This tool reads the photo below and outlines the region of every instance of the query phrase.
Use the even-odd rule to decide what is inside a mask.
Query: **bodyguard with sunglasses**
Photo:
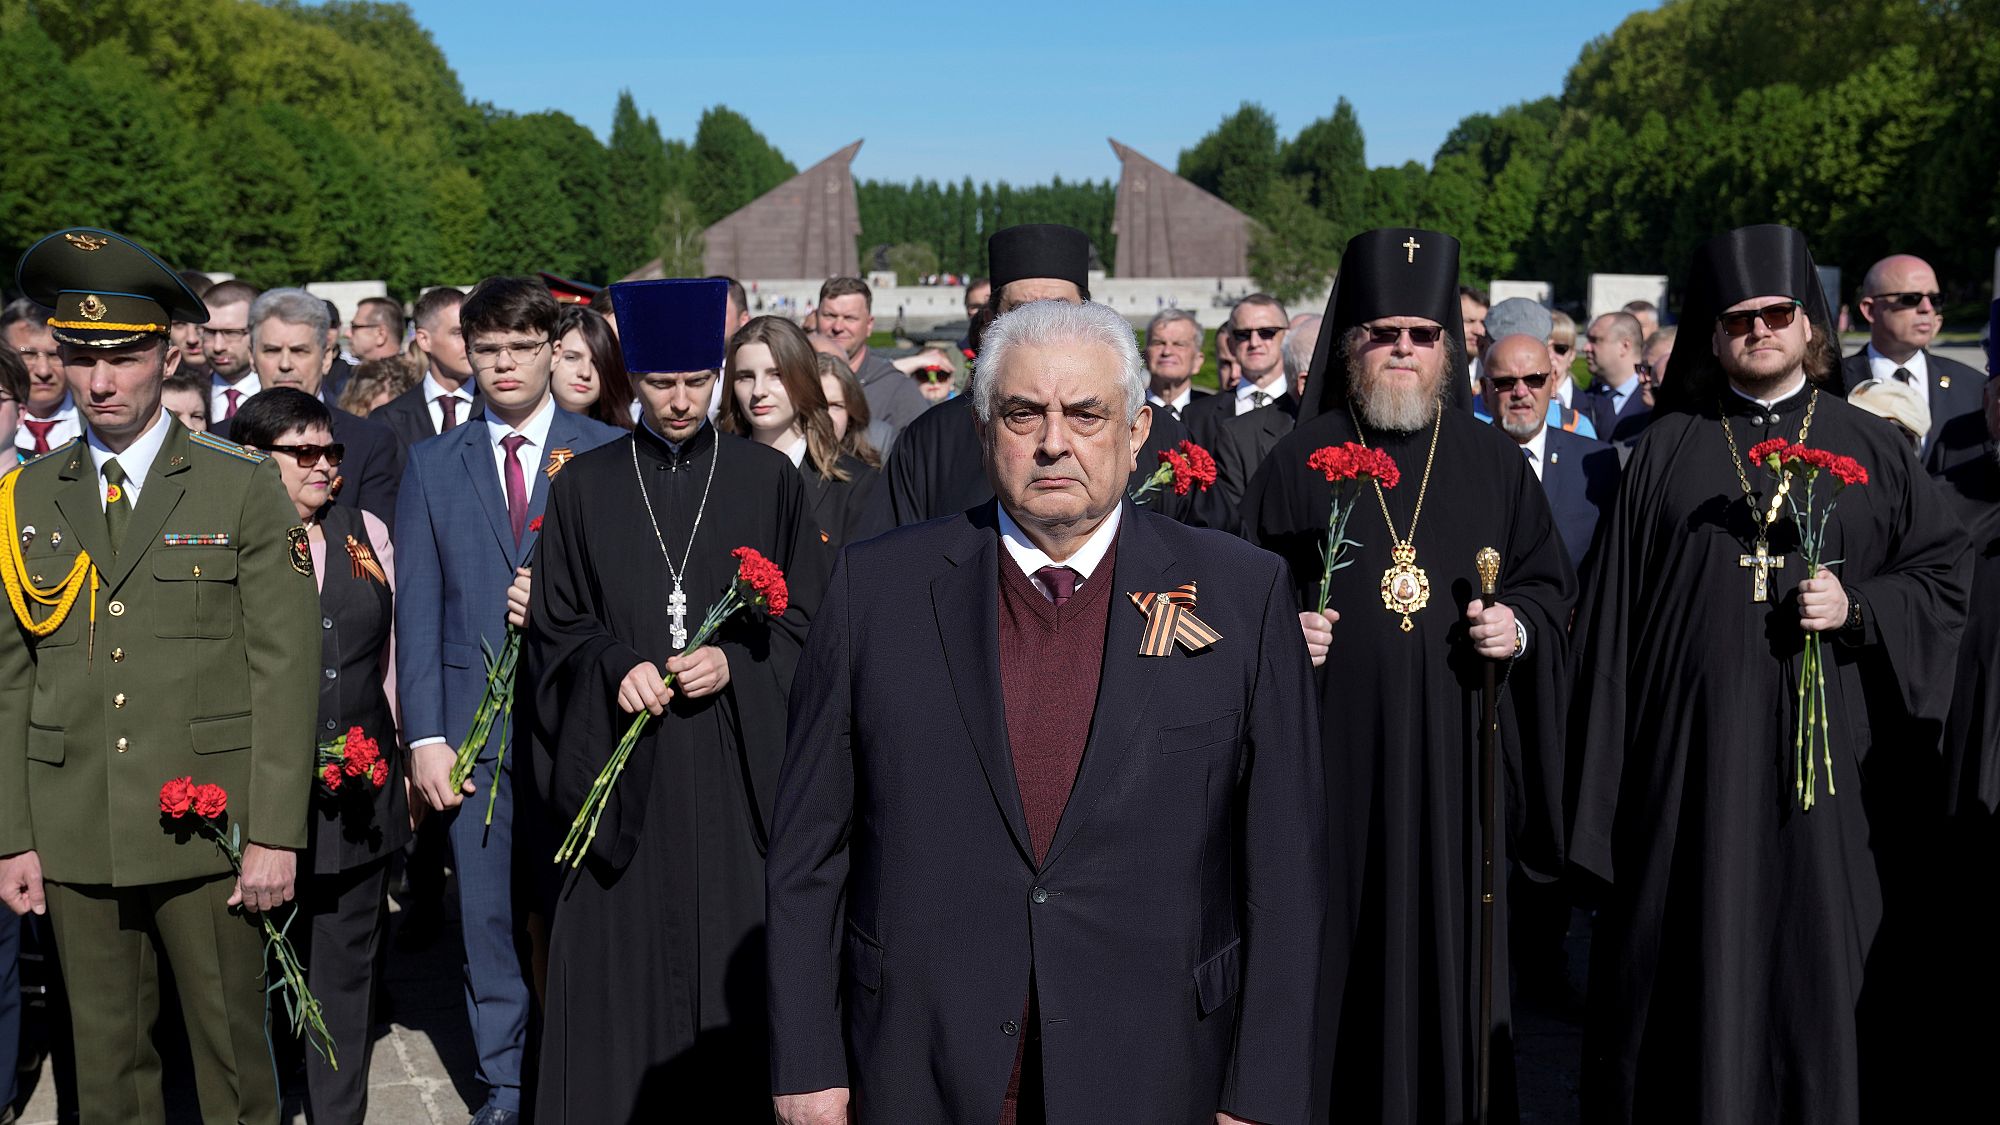
[[[1220,332],[1228,336],[1241,375],[1233,392],[1193,400],[1182,411],[1182,419],[1194,441],[1212,450],[1221,421],[1288,400],[1295,415],[1296,399],[1289,395],[1285,379],[1282,351],[1289,322],[1287,311],[1276,298],[1257,292],[1238,301]]]
[[[1842,361],[1843,384],[1850,389],[1870,378],[1908,384],[1925,396],[1931,409],[1931,428],[1924,438],[1923,453],[1929,472],[1936,477],[1961,461],[1980,455],[1983,439],[1969,444],[1939,441],[1942,431],[1953,419],[1970,416],[1960,427],[1983,432],[1981,412],[1984,376],[1968,366],[1928,351],[1942,325],[1941,293],[1931,265],[1912,255],[1893,255],[1875,263],[1864,277],[1858,308],[1870,331],[1869,343]]]

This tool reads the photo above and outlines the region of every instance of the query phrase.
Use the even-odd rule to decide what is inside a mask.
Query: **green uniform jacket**
[[[51,636],[35,641],[6,608],[0,626],[0,856],[35,849],[47,879],[73,883],[133,886],[228,873],[229,860],[210,838],[169,831],[158,808],[161,785],[175,776],[220,784],[228,791],[228,821],[242,826],[246,842],[300,849],[307,840],[320,648],[317,594],[302,540],[295,552],[289,532],[299,523],[275,466],[233,445],[190,433],[175,420],[143,485],[119,554],[110,551],[94,465],[81,439],[17,470],[16,517],[27,575],[42,589],[63,579],[81,549],[88,552],[101,576],[92,631],[88,580],[64,623]],[[29,602],[39,621],[50,612]]]

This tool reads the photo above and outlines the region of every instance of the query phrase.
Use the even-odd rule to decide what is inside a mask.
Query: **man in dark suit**
[[[1630,312],[1620,311],[1600,315],[1588,325],[1581,350],[1594,381],[1576,400],[1575,406],[1590,419],[1597,436],[1607,442],[1634,439],[1649,409],[1642,394],[1642,380],[1637,371],[1644,354],[1643,324]]]
[[[998,501],[948,519],[903,528],[846,550],[800,662],[766,868],[775,1104],[782,1123],[943,1121],[1303,1122],[1309,1114],[1318,954],[1325,900],[1324,791],[1314,687],[1286,574],[1278,560],[1229,536],[1190,528],[1121,501],[1147,431],[1144,371],[1127,325],[1105,305],[1036,301],[1001,317],[984,334],[975,384],[981,444]],[[951,677],[942,707],[912,708],[907,669],[944,667]]]
[[[1979,417],[1984,377],[1972,368],[1928,351],[1942,323],[1938,282],[1931,265],[1912,255],[1893,255],[1875,263],[1864,277],[1857,307],[1870,328],[1870,342],[1842,362],[1843,384],[1849,390],[1869,378],[1901,381],[1923,392],[1930,406],[1931,428],[1925,436],[1922,455],[1932,476],[1941,475],[1960,461],[1977,454],[1977,448],[1940,440],[1945,427],[1961,416],[1974,415],[1973,421],[1960,427],[1969,430],[1984,429]]]
[[[465,294],[452,287],[437,287],[426,292],[416,302],[414,341],[426,359],[427,372],[419,383],[370,413],[369,417],[389,427],[405,449],[452,429],[475,415],[480,406],[458,313]]]
[[[1290,323],[1281,352],[1286,381],[1284,395],[1267,407],[1214,422],[1210,451],[1218,464],[1216,485],[1194,498],[1195,524],[1242,534],[1237,517],[1245,486],[1280,439],[1295,427],[1300,399],[1323,318],[1316,314],[1296,316]]]
[[[1550,370],[1548,346],[1538,337],[1516,334],[1493,342],[1482,364],[1481,387],[1488,415],[1519,445],[1543,486],[1572,567],[1581,572],[1588,557],[1600,517],[1615,497],[1621,468],[1615,446],[1547,425],[1548,406],[1556,376]]]
[[[1157,314],[1147,326],[1144,354],[1149,380],[1147,399],[1149,404],[1180,419],[1183,411],[1193,400],[1210,397],[1213,392],[1192,386],[1191,379],[1200,372],[1203,361],[1203,330],[1193,314],[1184,309],[1168,308]]]
[[[285,385],[326,400],[323,382],[335,356],[328,342],[329,321],[325,301],[299,288],[267,290],[252,303],[249,318],[252,364],[262,390]],[[336,480],[336,504],[368,510],[392,526],[404,458],[402,449],[386,426],[329,405],[333,440],[345,447],[340,476]],[[209,431],[225,439],[232,437],[227,419],[212,423]]]
[[[529,1006],[529,986],[516,948],[520,936],[511,862],[517,823],[513,781],[494,793],[490,825],[484,795],[462,810],[467,794],[494,789],[497,744],[486,750],[461,793],[448,783],[457,748],[466,738],[487,680],[481,653],[503,649],[507,624],[522,625],[530,587],[525,577],[551,481],[571,457],[606,444],[622,432],[557,408],[549,392],[558,307],[539,279],[494,277],[464,298],[461,313],[488,403],[485,418],[412,449],[394,533],[398,568],[397,665],[403,734],[409,743],[414,799],[447,818],[464,933],[466,1002],[486,1100],[473,1120],[479,1125],[514,1125],[522,1111],[521,1084]],[[516,778],[511,751],[501,777]],[[523,840],[541,840],[523,827]]]
[[[1232,393],[1214,395],[1189,404],[1181,418],[1195,443],[1212,448],[1222,419],[1244,415],[1276,403],[1287,393],[1285,362],[1282,354],[1290,324],[1284,305],[1269,294],[1253,293],[1236,303],[1217,341],[1226,335],[1241,375]]]

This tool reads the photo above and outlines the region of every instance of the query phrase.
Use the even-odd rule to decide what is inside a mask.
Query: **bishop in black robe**
[[[1727,385],[1710,350],[1717,314],[1751,298],[1793,294],[1818,333],[1832,328],[1802,239],[1786,228],[1761,226],[1721,235],[1697,252],[1669,389],[1626,469],[1577,618],[1578,694],[1572,726],[1575,797],[1569,857],[1579,869],[1610,884],[1593,938],[1583,1095],[1585,1121],[1827,1125],[1894,1118],[1927,1092],[1898,1073],[1909,1061],[1911,950],[1890,957],[1878,937],[1922,915],[1911,867],[1925,863],[1942,808],[1936,742],[1948,702],[1966,595],[1965,535],[1899,435],[1839,397],[1828,364],[1797,391],[1763,404]],[[1833,763],[1820,763],[1816,804],[1802,812],[1794,768],[1796,705],[1804,638],[1796,590],[1804,576],[1795,525],[1783,518],[1769,530],[1769,552],[1787,557],[1762,602],[1753,600],[1755,528],[1732,457],[1771,437],[1797,441],[1811,411],[1806,445],[1859,459],[1871,480],[1841,494],[1824,549],[1861,622],[1822,635]],[[1776,483],[1765,469],[1744,466],[1764,511]]]
[[[1333,486],[1306,462],[1315,449],[1361,439],[1395,459],[1402,482],[1383,493],[1398,536],[1414,531],[1415,563],[1429,576],[1430,604],[1412,615],[1410,632],[1384,605],[1381,589],[1393,542],[1372,487],[1363,490],[1348,527],[1353,564],[1333,573],[1329,608],[1340,614],[1319,680],[1330,836],[1328,910],[1320,984],[1315,1105],[1327,1121],[1468,1122],[1474,1117],[1480,995],[1481,816],[1479,794],[1482,661],[1469,641],[1466,609],[1481,594],[1474,558],[1488,546],[1503,557],[1497,595],[1525,627],[1527,646],[1507,665],[1498,719],[1502,819],[1497,823],[1493,1007],[1493,1122],[1515,1119],[1507,955],[1506,873],[1511,862],[1540,882],[1561,870],[1561,706],[1574,578],[1540,483],[1513,442],[1470,414],[1456,291],[1456,242],[1434,231],[1371,231],[1350,242],[1325,320],[1298,426],[1276,444],[1247,488],[1241,513],[1246,536],[1287,560],[1301,606],[1315,605]],[[1391,315],[1425,316],[1444,326],[1461,360],[1445,367],[1429,485],[1423,485],[1434,426],[1403,433],[1356,425],[1340,341],[1350,327]],[[1406,238],[1428,253],[1405,256]]]
[[[728,659],[729,681],[721,692],[698,700],[676,693],[664,717],[650,723],[614,792],[582,866],[565,874],[552,929],[537,1120],[549,1125],[629,1121],[699,1105],[717,1121],[769,1118],[765,999],[763,855],[775,781],[784,749],[787,699],[800,649],[831,564],[798,471],[782,453],[704,426],[676,449],[643,423],[631,436],[578,457],[555,479],[536,562],[523,683],[533,685],[540,746],[552,747],[548,801],[559,840],[633,717],[617,706],[618,683],[643,660],[663,666],[673,653],[666,604],[673,582],[637,481],[642,477],[660,537],[684,572],[690,633],[735,577],[734,547],[752,546],[785,570],[791,606],[777,619],[753,608],[733,615],[712,641]],[[711,466],[715,480],[701,512]]]

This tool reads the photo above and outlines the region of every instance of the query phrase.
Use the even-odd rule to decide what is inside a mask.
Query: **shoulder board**
[[[189,442],[253,463],[260,463],[267,459],[267,455],[204,432],[189,431],[188,436]]]
[[[73,438],[68,441],[42,454],[32,456],[21,463],[21,468],[54,458],[61,454],[67,453],[80,442],[82,438]]]

